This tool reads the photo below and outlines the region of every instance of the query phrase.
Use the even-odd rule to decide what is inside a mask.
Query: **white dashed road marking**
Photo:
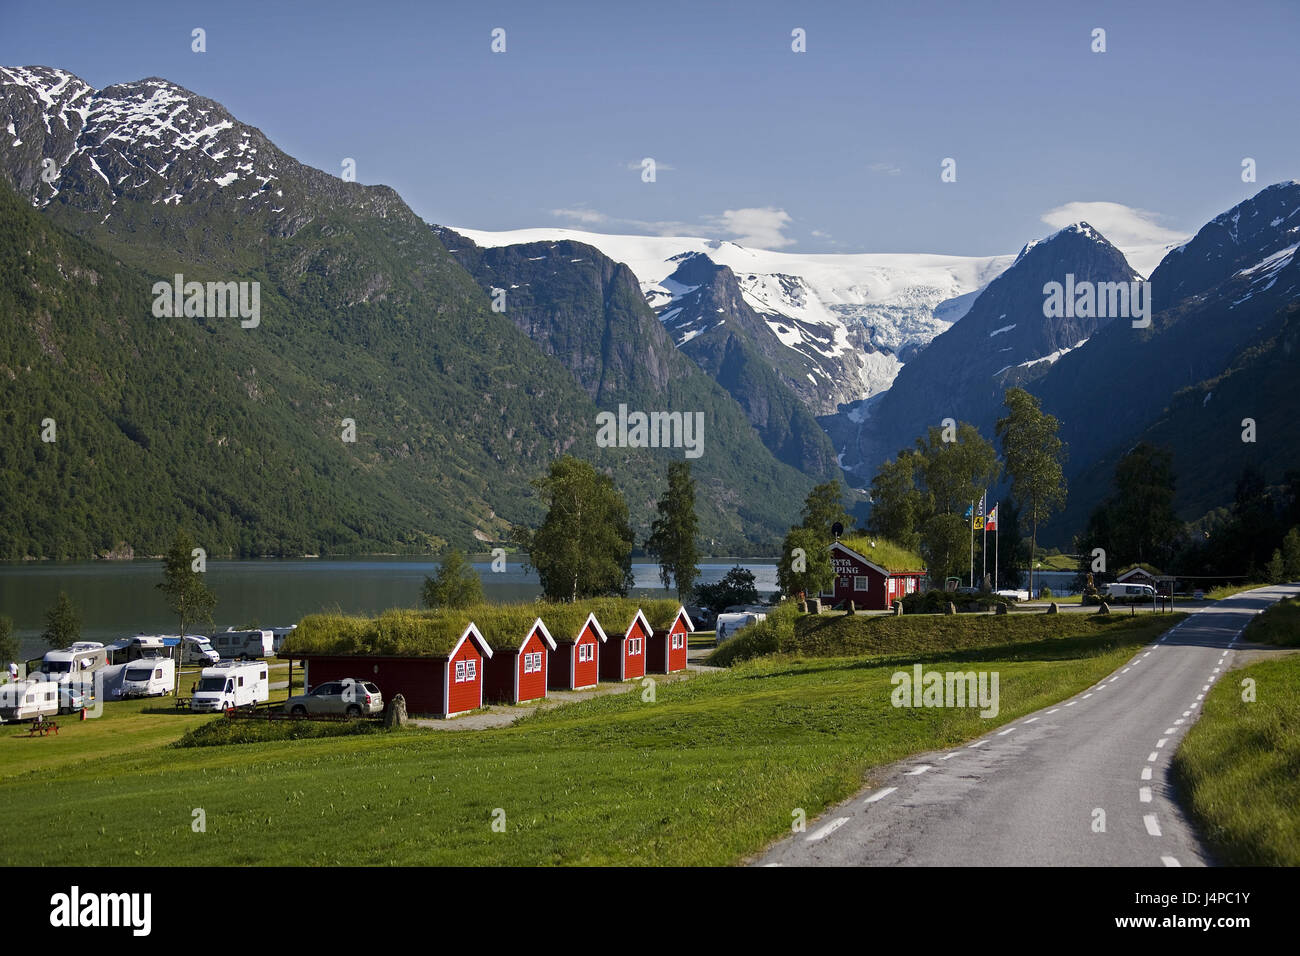
[[[889,787],[881,790],[866,799],[864,802],[870,804],[878,801],[886,797],[898,789],[894,787]]]
[[[850,821],[848,817],[841,817],[833,820],[820,828],[806,837],[806,842],[815,842],[823,839]]]
[[[1157,818],[1155,814],[1148,815],[1144,815],[1143,820],[1148,834],[1152,836],[1162,836]]]

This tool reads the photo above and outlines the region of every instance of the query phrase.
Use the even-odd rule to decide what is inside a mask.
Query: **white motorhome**
[[[203,668],[200,673],[200,679],[191,700],[191,711],[196,712],[219,712],[234,708],[246,707],[269,701],[269,687],[268,664],[260,661],[246,662],[224,661],[215,666]]]
[[[36,670],[47,675],[52,679],[61,680],[89,675],[107,664],[107,652],[102,643],[92,642],[77,642],[67,648],[47,651]]]
[[[129,662],[122,674],[122,679],[118,694],[121,698],[164,696],[171,692],[175,684],[175,662],[169,658],[157,657],[146,657]]]
[[[214,648],[207,637],[187,635],[181,640],[181,664],[217,664],[220,660],[220,655]]]
[[[290,634],[299,626],[295,624],[287,627],[270,628],[272,634],[273,642],[273,652],[278,654],[286,638]]]
[[[209,639],[212,646],[217,652],[222,660],[263,658],[271,656],[274,652],[274,643],[271,631],[262,629],[236,631],[232,629],[211,635]]]
[[[27,720],[56,715],[59,711],[59,686],[58,682],[39,679],[25,679],[15,682],[11,682],[0,685],[0,721],[6,722]]]
[[[169,658],[175,655],[174,647],[167,645],[162,636],[152,635],[138,635],[117,641],[106,648],[109,655],[109,662],[113,664],[121,664],[144,658]]]
[[[1144,584],[1118,583],[1109,583],[1104,586],[1105,593],[1108,597],[1135,600],[1143,599],[1148,600],[1154,599],[1156,593],[1154,587]]]
[[[754,611],[726,613],[718,615],[716,625],[716,641],[719,645],[742,629],[758,622],[766,619],[766,613]]]

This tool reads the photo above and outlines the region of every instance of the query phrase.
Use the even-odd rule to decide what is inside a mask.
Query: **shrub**
[[[230,719],[220,716],[189,731],[171,746],[179,748],[217,746],[328,737],[388,733],[379,721],[368,720],[331,721]]]
[[[769,612],[766,619],[743,629],[735,636],[725,641],[707,657],[706,663],[713,666],[730,666],[735,663],[790,648],[795,641],[795,621],[800,617],[797,605],[793,602],[785,602]]]
[[[1054,597],[1053,593],[1049,587],[1044,586],[1040,590],[1040,599],[1049,599]]]

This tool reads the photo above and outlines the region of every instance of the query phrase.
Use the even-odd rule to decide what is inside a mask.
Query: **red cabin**
[[[599,660],[599,671],[602,681],[624,681],[643,677],[646,672],[647,641],[654,632],[643,612],[638,608],[625,630],[620,626],[605,627],[607,641]],[[605,624],[614,625],[614,621],[607,620]]]
[[[669,673],[686,670],[687,665],[688,635],[695,630],[692,621],[683,606],[678,611],[668,629],[655,629],[647,641],[646,667],[648,671],[655,673]]]
[[[608,639],[594,613],[588,613],[584,619],[571,622],[553,618],[552,623],[555,646],[550,657],[547,680],[549,689],[574,690],[597,686],[600,678],[599,666],[602,648]]]
[[[404,696],[408,712],[446,718],[477,709],[484,703],[484,663],[492,658],[493,651],[474,624],[470,623],[446,655],[424,657],[351,655],[306,653],[295,655],[305,661],[304,680],[307,689],[328,681],[351,677],[373,681],[380,689],[386,703],[399,693]]]
[[[540,617],[533,622],[524,635],[497,634],[490,626],[494,654],[486,663],[486,699],[491,702],[517,703],[546,697],[548,683],[549,655],[557,650],[557,645]]]
[[[887,568],[842,541],[836,541],[830,546],[832,567],[835,575],[831,591],[823,594],[823,598],[835,605],[852,600],[858,610],[888,610],[895,601],[922,588],[926,573],[918,559],[911,568]],[[864,542],[863,547],[869,549],[869,545]]]

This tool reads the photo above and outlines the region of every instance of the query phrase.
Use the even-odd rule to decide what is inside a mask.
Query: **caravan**
[[[175,644],[167,641],[175,642],[176,638],[166,639],[160,636],[141,635],[125,638],[106,647],[110,664],[121,664],[145,658],[172,658],[175,654]]]
[[[139,659],[129,663],[123,672],[121,685],[116,694],[123,699],[141,697],[164,696],[172,692],[175,682],[175,662],[168,658],[156,657]]]
[[[215,664],[219,662],[220,656],[214,648],[207,637],[186,635],[181,642],[181,664]]]
[[[268,664],[259,661],[243,663],[224,661],[219,665],[201,669],[200,678],[191,701],[191,711],[196,712],[218,712],[243,707],[249,707],[269,700]]]
[[[27,679],[0,685],[0,722],[31,720],[56,715],[59,710],[59,686],[57,682],[39,679]]]

